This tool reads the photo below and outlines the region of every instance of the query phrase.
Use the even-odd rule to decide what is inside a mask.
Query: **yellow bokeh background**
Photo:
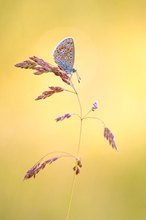
[[[0,219],[42,220],[49,219],[53,220],[65,219],[68,205],[73,173],[74,161],[65,158],[58,161],[40,173],[35,180],[23,181],[23,177],[26,171],[46,153],[59,150],[76,153],[79,133],[79,121],[76,117],[57,123],[53,119],[67,112],[79,113],[79,109],[76,97],[69,93],[60,93],[42,101],[34,101],[34,99],[50,86],[60,86],[70,89],[62,81],[50,73],[37,76],[33,75],[32,71],[15,68],[15,64],[35,55],[53,64],[52,50],[64,38],[70,36],[74,39],[76,52],[75,59],[75,67],[82,79],[80,85],[74,74],[73,79],[80,96],[84,114],[90,109],[94,100],[99,100],[99,109],[90,115],[96,116],[104,120],[106,124],[114,133],[119,150],[115,152],[103,137],[103,125],[93,120],[84,121],[80,154],[83,165],[81,173],[77,178],[69,219],[99,220],[146,220],[146,134],[146,54],[146,2],[142,0],[129,1],[111,0],[60,1],[44,0],[40,1],[34,0],[0,1],[0,21],[1,29],[0,40],[1,44],[0,101],[0,125],[1,129],[0,136],[1,154],[0,152],[1,170],[0,193]]]

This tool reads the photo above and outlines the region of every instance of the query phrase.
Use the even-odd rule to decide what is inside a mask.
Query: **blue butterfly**
[[[54,58],[55,62],[61,70],[65,71],[67,74],[71,74],[71,75],[75,72],[77,71],[72,67],[74,66],[75,52],[74,42],[72,38],[66,38],[60,42],[55,49],[53,53]]]

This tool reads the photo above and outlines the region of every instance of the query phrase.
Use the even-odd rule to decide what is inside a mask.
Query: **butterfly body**
[[[66,72],[67,74],[71,74],[71,75],[75,72],[77,71],[73,68],[74,63],[75,53],[74,43],[72,38],[65,38],[65,39],[61,41],[55,49],[53,53],[54,59],[59,68]]]

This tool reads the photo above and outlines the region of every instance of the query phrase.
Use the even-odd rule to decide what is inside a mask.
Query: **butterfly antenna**
[[[79,84],[81,81],[81,77],[79,75],[77,71],[76,70],[76,74],[78,82]]]

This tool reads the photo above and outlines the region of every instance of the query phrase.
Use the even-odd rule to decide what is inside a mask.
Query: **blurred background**
[[[41,1],[33,0],[0,1],[0,21],[1,29],[0,40],[1,44],[0,101],[0,152],[1,170],[0,193],[0,219],[6,220],[11,219],[31,220],[64,219],[67,211],[73,175],[72,168],[75,162],[66,158],[60,160],[48,167],[38,175],[36,179],[31,179],[23,182],[23,177],[28,169],[36,163],[41,157],[49,152],[59,150],[66,151],[74,154],[76,152],[79,134],[79,121],[76,117],[56,123],[54,118],[68,112],[78,113],[79,109],[76,97],[69,93],[60,93],[40,102],[34,99],[50,86],[60,86],[69,89],[59,78],[50,73],[37,76],[33,75],[32,71],[15,68],[15,64],[35,55],[53,64],[52,52],[57,44],[64,38],[70,36],[74,38],[76,52],[75,61],[75,67],[82,79],[80,85],[74,74],[73,79],[74,83],[79,93],[84,113],[88,111],[95,100],[99,100],[99,109],[91,114],[104,120],[107,126],[114,133],[119,151],[115,152],[103,137],[103,127],[101,123],[94,120],[84,121],[80,154],[83,165],[81,173],[77,178],[69,220],[77,219],[91,220],[142,220],[146,219],[146,115],[146,55],[146,2],[142,0],[129,1],[117,0],[103,0],[67,1],[45,0]]]

